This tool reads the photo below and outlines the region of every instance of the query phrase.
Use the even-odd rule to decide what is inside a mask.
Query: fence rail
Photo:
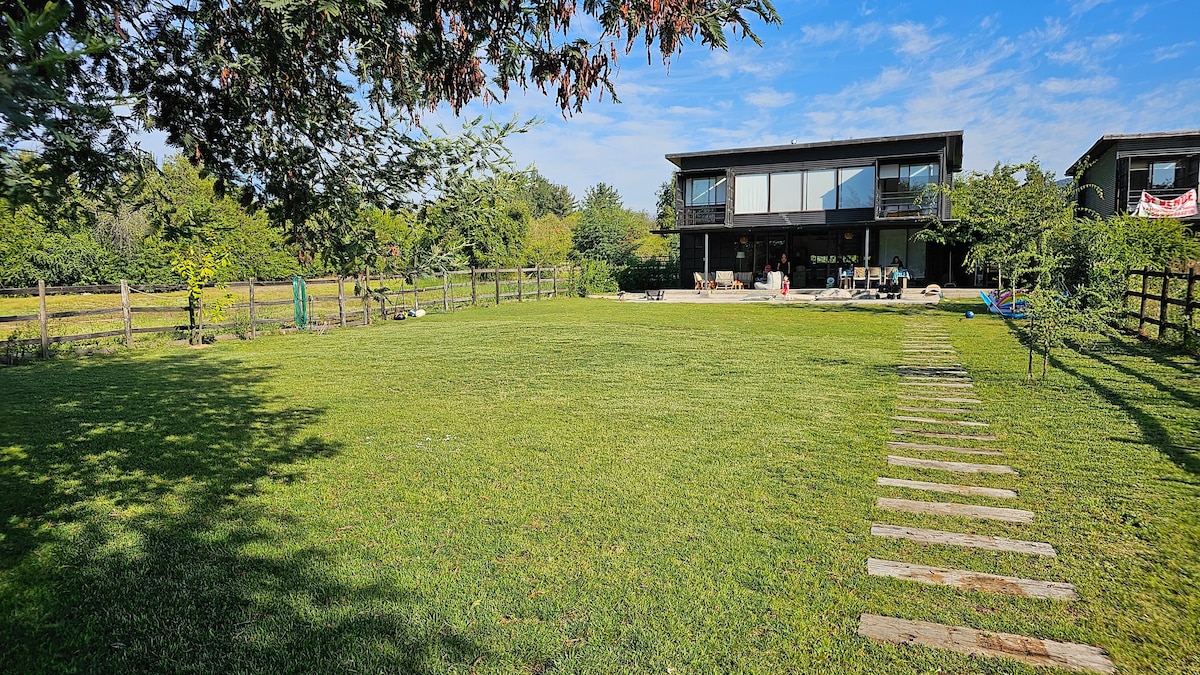
[[[1200,306],[1200,299],[1197,295],[1197,282],[1200,277],[1195,262],[1184,272],[1174,272],[1168,269],[1160,271],[1145,269],[1130,274],[1130,285],[1141,290],[1127,289],[1125,317],[1137,320],[1137,334],[1166,342],[1171,337],[1169,331],[1175,331],[1185,348],[1193,348],[1196,337],[1195,317]],[[1129,308],[1129,300],[1134,300],[1137,306],[1136,310]],[[1148,329],[1148,325],[1156,326],[1156,333],[1152,335]]]
[[[250,338],[256,337],[260,326],[295,327],[294,316],[279,316],[279,308],[296,304],[293,299],[256,298],[256,293],[279,295],[285,286],[290,288],[292,281],[243,281],[226,284],[228,291],[243,290],[248,300],[226,304],[226,310],[248,310],[248,321],[204,322],[203,296],[197,305],[133,305],[133,294],[186,293],[186,285],[132,285],[123,280],[120,284],[59,286],[47,286],[42,282],[33,287],[0,288],[0,298],[38,297],[38,312],[0,316],[0,324],[35,326],[37,337],[19,337],[17,332],[2,343],[9,361],[13,360],[11,351],[37,346],[40,357],[48,358],[50,345],[123,336],[126,348],[133,348],[133,336],[158,333],[186,333],[194,343],[206,331],[244,327]],[[370,324],[373,314],[385,319],[416,308],[447,312],[457,307],[496,304],[514,298],[519,302],[557,297],[564,287],[572,287],[579,269],[572,266],[520,268],[478,268],[447,272],[409,282],[401,278],[365,275],[357,278],[322,278],[305,280],[308,287],[337,284],[337,295],[306,295],[308,322],[327,329],[333,320],[340,327]],[[53,311],[47,310],[47,297],[120,294],[120,305]],[[51,321],[97,316],[111,327],[119,321],[120,328],[54,334]],[[186,323],[150,326],[134,326],[134,315],[187,314]],[[185,301],[187,296],[172,296],[166,301]],[[355,308],[349,301],[356,298],[362,309]],[[346,281],[356,283],[348,295]],[[338,305],[333,313],[331,303]]]

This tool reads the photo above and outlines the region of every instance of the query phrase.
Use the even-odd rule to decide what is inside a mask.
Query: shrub
[[[619,290],[612,266],[603,261],[586,258],[580,261],[579,273],[575,281],[575,291],[578,296],[583,297],[595,294],[614,293]]]

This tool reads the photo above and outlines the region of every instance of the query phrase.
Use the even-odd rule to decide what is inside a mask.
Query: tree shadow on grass
[[[1108,403],[1122,410],[1137,424],[1142,436],[1142,441],[1157,448],[1179,467],[1196,476],[1200,476],[1200,448],[1185,446],[1183,440],[1175,437],[1171,428],[1151,410],[1155,397],[1147,397],[1144,391],[1126,386],[1118,379],[1106,380],[1086,372],[1081,368],[1052,355],[1051,362],[1054,368],[1073,377],[1090,388]],[[1154,376],[1148,369],[1136,369],[1121,361],[1116,357],[1133,357],[1145,359],[1159,365],[1178,366],[1167,363],[1166,354],[1154,352],[1152,348],[1135,348],[1113,337],[1102,350],[1089,350],[1082,355],[1120,374],[1127,385],[1139,382],[1152,388],[1159,396],[1179,402],[1181,406],[1194,411],[1200,408],[1200,397],[1162,378]],[[1192,445],[1200,442],[1195,438],[1190,438]]]
[[[267,508],[259,497],[275,483],[304,482],[308,463],[336,455],[341,445],[320,439],[309,427],[324,416],[324,410],[296,406],[268,392],[269,370],[193,354],[51,363],[0,371],[0,672],[425,672],[433,663],[469,663],[484,652],[469,640],[445,631],[415,629],[409,619],[424,603],[418,589],[403,587],[383,574],[339,575],[330,549],[305,544],[305,523],[273,501]]]

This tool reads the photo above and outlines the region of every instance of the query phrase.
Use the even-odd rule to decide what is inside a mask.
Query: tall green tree
[[[534,87],[551,93],[563,112],[576,111],[597,91],[613,95],[618,53],[639,47],[667,61],[688,42],[725,49],[729,33],[758,41],[750,22],[779,23],[779,17],[768,0],[664,0],[649,3],[601,0],[579,4],[549,0],[441,0],[429,2],[266,0],[180,3],[113,0],[101,3],[49,3],[44,11],[27,11],[18,3],[3,4],[0,36],[6,69],[0,75],[0,156],[12,160],[14,148],[35,145],[43,149],[34,163],[5,162],[3,179],[11,198],[20,198],[30,170],[55,178],[79,174],[98,181],[112,174],[110,158],[137,159],[131,133],[154,128],[216,179],[215,190],[238,189],[241,199],[266,204],[273,220],[292,229],[293,240],[301,247],[328,245],[354,233],[349,220],[366,204],[396,209],[424,191],[444,167],[473,162],[493,151],[502,134],[482,131],[440,140],[423,132],[419,116],[444,104],[457,114],[471,101],[503,98],[510,90]],[[576,28],[584,19],[595,23],[585,39]]]
[[[561,219],[566,217],[576,210],[577,203],[574,197],[566,186],[552,183],[538,172],[536,168],[531,168],[528,173],[525,191],[531,217],[537,219],[551,213]]]

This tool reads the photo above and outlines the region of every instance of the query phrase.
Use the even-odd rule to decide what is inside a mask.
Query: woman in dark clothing
[[[790,280],[792,269],[792,264],[788,259],[786,253],[782,253],[780,261],[777,271],[782,272],[782,277]]]

